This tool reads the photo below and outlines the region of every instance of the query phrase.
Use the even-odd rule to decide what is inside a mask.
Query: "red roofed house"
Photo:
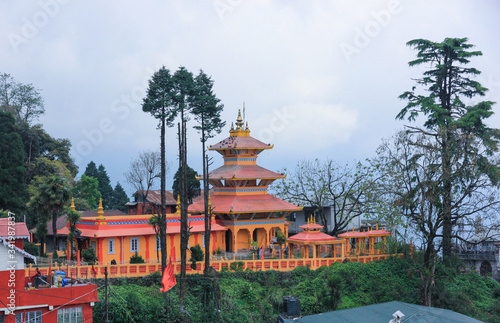
[[[287,223],[285,217],[289,213],[302,210],[302,208],[284,201],[269,194],[267,190],[270,184],[277,179],[284,179],[285,175],[271,171],[257,165],[257,157],[262,151],[274,148],[270,144],[266,144],[250,136],[248,125],[244,128],[241,113],[239,112],[235,128],[231,127],[230,136],[218,143],[208,148],[221,154],[224,160],[224,165],[214,170],[209,173],[209,180],[213,188],[213,194],[211,200],[213,211],[218,221],[227,227],[226,236],[226,251],[236,251],[242,249],[249,249],[254,241],[258,243],[260,247],[269,245],[278,230],[287,235]],[[204,210],[204,201],[200,200],[189,206],[188,211],[193,214],[202,214]]]
[[[36,257],[29,254],[22,249],[22,240],[30,237],[25,223],[14,223],[12,218],[0,219],[0,322],[12,323],[19,322],[92,322],[92,307],[97,300],[97,286],[93,284],[81,283],[69,285],[65,287],[54,287],[47,284],[41,285],[36,289],[29,284],[33,282],[29,277],[25,277],[24,258],[30,258],[36,261]],[[47,269],[42,269],[42,275],[48,274]]]

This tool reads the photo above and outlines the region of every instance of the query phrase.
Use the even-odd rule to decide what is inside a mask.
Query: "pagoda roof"
[[[285,178],[285,175],[271,171],[260,166],[256,165],[224,165],[210,172],[209,175],[210,179],[272,179]]]
[[[386,236],[391,235],[391,232],[389,232],[383,229],[379,229],[381,230],[373,230],[361,232],[358,231],[356,232],[349,231],[338,235],[339,237],[348,238],[357,238],[373,236]]]
[[[307,244],[307,242],[319,243],[320,242],[331,242],[336,240],[336,238],[325,233],[320,231],[303,231],[288,238],[287,240],[288,242],[297,243]]]
[[[213,150],[236,149],[249,149],[253,148],[256,149],[272,149],[274,145],[266,144],[250,136],[230,136],[216,144],[208,147],[209,150]]]
[[[252,213],[275,212],[286,211],[284,212],[299,211],[303,208],[287,202],[268,194],[260,194],[258,195],[211,195],[211,203],[215,214],[216,213]],[[202,200],[196,202],[189,206],[188,211],[193,213],[204,212],[204,201]]]

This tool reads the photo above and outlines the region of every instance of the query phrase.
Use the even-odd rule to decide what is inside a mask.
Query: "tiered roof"
[[[209,173],[209,180],[213,187],[212,205],[214,214],[246,213],[253,217],[257,214],[264,213],[289,212],[302,210],[302,208],[268,194],[267,190],[269,185],[276,179],[284,179],[285,175],[269,170],[257,165],[257,155],[265,149],[273,149],[272,145],[264,143],[250,136],[250,131],[247,124],[243,127],[244,123],[239,110],[235,126],[231,125],[230,136],[208,148],[219,152],[223,157],[225,164]],[[203,213],[205,203],[201,200],[190,205],[188,211],[194,213]]]

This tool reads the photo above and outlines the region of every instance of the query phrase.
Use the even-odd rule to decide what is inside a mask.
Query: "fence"
[[[236,262],[242,265],[243,270],[249,269],[254,271],[263,270],[289,271],[301,266],[308,266],[312,269],[316,269],[323,266],[329,266],[336,262],[358,262],[365,263],[373,261],[386,259],[390,255],[375,255],[328,258],[285,259],[231,260],[226,259],[224,260],[211,261],[211,266],[217,271],[221,271],[225,268],[229,270],[231,265]],[[82,266],[70,266],[66,264],[58,264],[56,263],[50,270],[63,270],[70,274],[66,276],[78,279],[104,278],[105,268],[108,267],[108,277],[112,278],[121,277],[140,277],[149,275],[157,271],[161,272],[161,264],[157,263],[129,264]],[[198,262],[195,270],[193,270],[188,262],[186,272],[189,274],[202,274],[204,269],[204,262]],[[24,268],[27,277],[35,275],[36,268],[30,264],[28,268]],[[179,273],[181,270],[181,262],[174,262],[174,273]],[[49,271],[49,267],[39,268],[42,275],[48,275]]]

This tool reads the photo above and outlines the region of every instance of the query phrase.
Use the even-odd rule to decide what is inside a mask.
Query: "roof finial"
[[[97,211],[98,216],[97,219],[100,220],[104,220],[103,214],[104,216],[104,214],[102,202],[102,198],[100,198],[99,202],[98,213]]]
[[[176,206],[177,204],[176,212],[174,213],[179,214],[180,214],[181,210],[179,209],[181,208],[180,205],[181,205],[180,198],[180,194],[178,194],[177,197],[177,201]]]
[[[238,115],[236,123],[236,130],[243,130],[243,123],[244,125],[243,120],[241,114],[241,109],[238,110]]]
[[[248,123],[247,121],[246,124],[246,129],[244,130],[248,131],[249,130]]]
[[[74,203],[74,199],[72,196],[70,208],[74,211],[76,211],[75,204]]]
[[[231,126],[231,130],[234,130],[234,126],[232,121]]]

